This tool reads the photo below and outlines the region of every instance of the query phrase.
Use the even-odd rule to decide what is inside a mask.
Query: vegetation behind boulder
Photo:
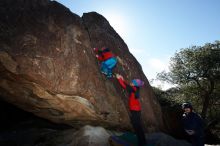
[[[219,141],[220,137],[220,127],[219,129],[220,121],[220,107],[219,109],[220,101],[220,51],[220,42],[216,41],[215,43],[208,43],[203,46],[193,46],[188,48],[182,49],[174,55],[171,59],[169,69],[170,69],[169,73],[164,71],[158,74],[157,79],[168,82],[177,86],[164,91],[154,87],[154,91],[159,100],[160,104],[161,104],[164,116],[167,116],[166,111],[169,111],[171,118],[173,118],[172,113],[173,112],[177,113],[175,119],[179,120],[182,112],[181,109],[181,104],[184,102],[189,102],[193,105],[194,111],[200,114],[203,118],[206,124],[205,128],[206,132],[207,141]],[[170,118],[165,117],[164,119],[166,124],[176,127],[171,123],[166,121]]]

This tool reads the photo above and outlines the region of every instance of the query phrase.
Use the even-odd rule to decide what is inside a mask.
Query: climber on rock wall
[[[121,75],[117,74],[116,73],[116,77],[118,81],[122,87],[123,88],[129,92],[129,101],[130,117],[131,123],[134,129],[138,139],[138,146],[142,146],[146,145],[146,140],[144,132],[142,125],[141,118],[141,105],[139,99],[140,98],[139,91],[140,87],[144,85],[144,82],[139,79],[135,79],[129,84],[127,83]]]
[[[96,48],[94,48],[94,50],[96,54],[96,58],[100,61],[101,61],[101,72],[107,76],[107,78],[111,78],[113,75],[112,76],[113,72],[112,74],[113,69],[116,65],[117,64],[117,60],[115,56],[111,51],[109,48],[104,47],[100,49]]]

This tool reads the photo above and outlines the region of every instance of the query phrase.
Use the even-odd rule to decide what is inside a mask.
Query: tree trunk
[[[203,104],[201,115],[203,119],[206,119],[208,109],[210,100],[210,94],[207,94],[200,96],[204,99]]]
[[[210,84],[208,85],[211,85],[207,87],[211,87],[206,91],[202,91],[201,94],[202,92],[201,96],[203,100],[204,98],[203,104],[202,111],[201,115],[203,119],[206,119],[208,108],[210,103],[211,95],[214,89],[215,83],[213,79],[212,78],[208,78]]]

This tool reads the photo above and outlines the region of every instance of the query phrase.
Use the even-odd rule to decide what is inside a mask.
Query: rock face
[[[129,115],[127,108],[127,97],[115,79],[108,80],[100,73],[99,66],[92,50],[93,47],[109,46],[118,57],[118,63],[115,72],[122,74],[128,81],[134,78],[140,78],[145,81],[145,86],[141,89],[142,117],[147,131],[156,131],[163,126],[161,111],[160,107],[144,74],[140,65],[130,52],[127,46],[120,36],[115,31],[104,17],[94,12],[84,14],[82,18],[55,1],[43,0],[9,0],[0,2],[0,95],[2,99],[18,107],[36,115],[57,123],[62,123],[74,126],[78,126],[88,124],[110,127],[130,128]]]

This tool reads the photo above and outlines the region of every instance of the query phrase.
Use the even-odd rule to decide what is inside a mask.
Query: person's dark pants
[[[192,146],[204,146],[204,140],[202,136],[190,136],[192,144]]]
[[[137,136],[138,140],[138,146],[142,146],[146,145],[146,141],[144,132],[141,121],[141,112],[139,111],[130,111],[131,114],[130,119],[131,117],[131,122]]]

